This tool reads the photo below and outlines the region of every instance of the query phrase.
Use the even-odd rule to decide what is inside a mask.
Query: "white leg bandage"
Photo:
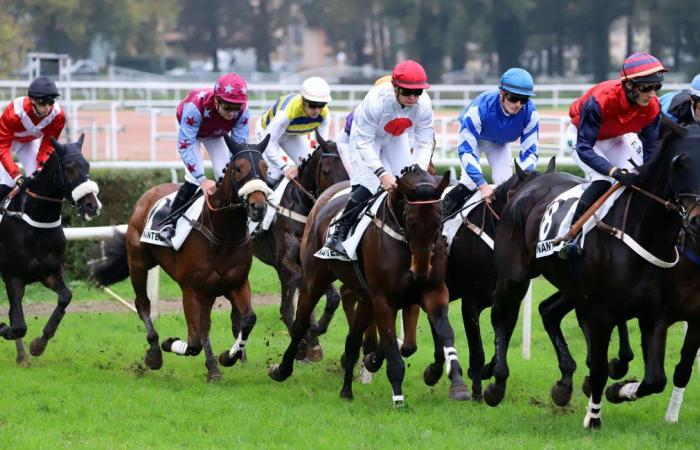
[[[632,400],[636,400],[636,393],[639,387],[640,383],[638,382],[634,382],[632,383],[628,383],[624,385],[620,388],[619,395],[620,398],[626,398]]]
[[[586,428],[589,428],[591,419],[600,419],[601,415],[601,404],[593,403],[592,399],[589,399],[588,407],[587,408],[587,412],[582,425]]]
[[[683,401],[683,399],[685,388],[676,387],[674,386],[669,403],[665,417],[665,421],[668,423],[678,423],[679,412]]]
[[[234,344],[229,351],[229,357],[234,357],[238,352],[243,350],[245,348],[246,342],[245,340],[242,340],[242,333],[239,333],[239,334]]]
[[[181,355],[185,355],[188,347],[187,341],[177,340],[172,343],[171,348],[171,352],[174,353]]]
[[[446,375],[449,376],[451,371],[452,365],[452,361],[458,361],[457,353],[455,347],[443,347],[444,356],[445,360],[445,367]]]
[[[395,406],[401,406],[403,405],[404,399],[403,395],[392,395],[392,400]]]

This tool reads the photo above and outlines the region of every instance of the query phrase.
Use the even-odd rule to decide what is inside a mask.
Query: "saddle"
[[[171,246],[160,238],[160,230],[170,221],[165,221],[172,215],[171,205],[177,192],[174,192],[156,201],[149,211],[144,229],[141,236],[140,241],[145,243],[167,247]],[[191,231],[192,227],[191,223],[198,219],[202,211],[204,203],[204,197],[200,188],[191,200],[189,205],[184,206],[184,212],[176,219],[175,226],[175,236],[172,238],[172,248],[178,251]]]

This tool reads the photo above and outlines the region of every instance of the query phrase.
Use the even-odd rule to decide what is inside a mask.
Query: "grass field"
[[[662,421],[671,387],[663,394],[631,404],[613,405],[604,402],[602,432],[585,432],[581,426],[587,400],[578,391],[584,371],[577,371],[575,395],[570,408],[555,408],[549,397],[549,389],[558,375],[555,357],[537,316],[533,322],[532,360],[521,359],[521,327],[516,330],[510,351],[511,376],[505,401],[497,408],[471,402],[461,403],[448,400],[448,385],[444,378],[434,389],[422,383],[422,371],[433,355],[426,320],[421,317],[418,353],[407,360],[404,393],[408,405],[400,410],[391,409],[391,391],[383,369],[371,385],[354,384],[355,401],[341,401],[338,396],[342,381],[338,362],[347,328],[340,313],[323,339],[325,359],[319,364],[298,364],[292,378],[279,385],[265,375],[268,364],[278,361],[289,340],[275,306],[257,308],[258,322],[247,347],[249,363],[222,369],[225,378],[217,384],[207,384],[203,356],[187,358],[165,353],[163,369],[154,372],[144,368],[143,355],[146,345],[144,328],[134,313],[69,313],[42,358],[32,358],[28,367],[16,367],[14,344],[0,342],[0,396],[4,401],[0,413],[0,440],[3,448],[266,448],[453,448],[479,445],[488,448],[692,448],[700,439],[700,390],[695,379],[688,386],[679,424],[669,426]],[[221,352],[232,344],[227,310],[213,315],[212,338],[215,352]],[[161,338],[186,335],[186,323],[181,313],[165,314],[155,322]],[[582,367],[584,358],[582,337],[572,318],[567,318],[564,330]],[[461,362],[469,360],[458,308],[452,308],[451,315]],[[670,375],[679,351],[682,330],[677,326],[670,331],[667,369]],[[638,357],[632,364],[631,375],[642,375],[637,330],[632,326],[632,342]],[[29,317],[28,341],[39,333],[48,317]],[[493,352],[488,312],[482,316],[488,356]],[[537,281],[534,297],[539,302],[552,287]],[[270,271],[256,265],[254,277],[275,281]]]

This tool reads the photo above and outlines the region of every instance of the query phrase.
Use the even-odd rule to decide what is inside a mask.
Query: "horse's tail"
[[[91,264],[91,279],[97,284],[101,286],[108,286],[125,279],[129,276],[129,271],[126,248],[125,234],[120,233],[116,233],[114,238],[106,243],[105,250],[105,257],[97,260]]]

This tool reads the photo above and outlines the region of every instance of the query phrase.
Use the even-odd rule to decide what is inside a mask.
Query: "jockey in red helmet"
[[[352,190],[345,208],[348,213],[337,223],[325,246],[334,252],[334,256],[342,259],[348,256],[342,245],[347,236],[350,227],[359,214],[363,203],[381,186],[389,192],[397,187],[396,176],[406,167],[417,164],[426,171],[432,155],[434,136],[433,112],[430,97],[423,91],[429,88],[426,72],[420,64],[410,59],[397,64],[392,73],[391,83],[381,83],[370,90],[360,105],[355,108],[349,138],[349,153],[353,169],[350,173]],[[413,143],[413,154],[411,150],[411,139]]]
[[[60,94],[53,80],[45,76],[40,76],[30,83],[26,96],[19,97],[11,101],[5,109],[0,119],[0,200],[6,196],[15,185],[21,185],[25,180],[12,156],[13,153],[17,155],[24,168],[25,175],[29,176],[42,167],[53,151],[51,137],[59,139],[65,124],[65,115],[62,109],[55,100]]]
[[[573,159],[584,172],[591,183],[581,196],[572,220],[574,224],[616,180],[629,187],[635,180],[634,166],[629,160],[639,164],[648,161],[656,149],[660,138],[660,105],[656,94],[661,88],[666,70],[658,59],[647,53],[640,52],[629,56],[623,63],[620,73],[620,79],[605,81],[592,87],[571,105],[569,112],[572,122],[565,136]],[[565,259],[581,252],[577,238],[562,249],[560,256]]]
[[[230,152],[223,138],[224,134],[230,133],[233,140],[238,143],[249,142],[249,114],[247,107],[248,94],[246,82],[242,77],[232,72],[220,77],[212,89],[200,89],[190,92],[178,106],[176,115],[179,126],[178,139],[178,152],[186,167],[185,181],[180,187],[171,207],[172,212],[178,211],[189,200],[199,187],[208,195],[212,194],[215,188],[215,181],[207,179],[205,175],[200,147],[202,143],[211,158],[215,179],[219,178],[230,159]],[[170,243],[175,231],[174,225],[176,216],[171,215],[167,223],[160,232],[160,238]]]

